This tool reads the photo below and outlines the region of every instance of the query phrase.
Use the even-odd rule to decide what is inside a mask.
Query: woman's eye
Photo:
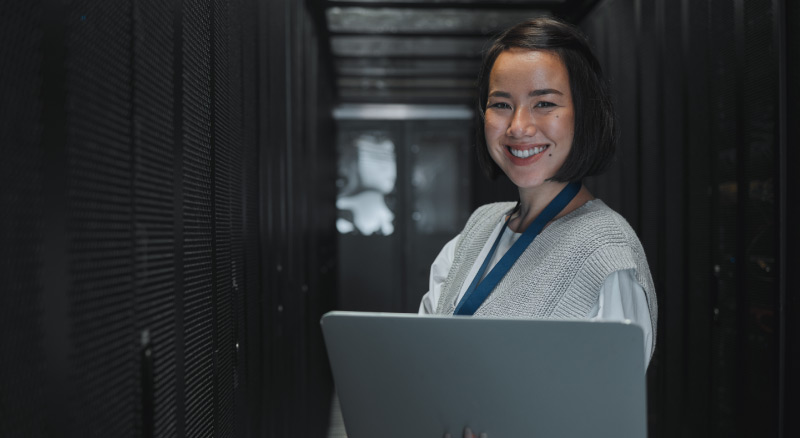
[[[510,108],[510,105],[504,102],[495,102],[497,103],[493,103],[489,104],[489,107],[492,108],[502,109],[506,109]]]
[[[555,104],[551,102],[541,101],[534,106],[537,108],[547,108],[551,107],[556,106]]]

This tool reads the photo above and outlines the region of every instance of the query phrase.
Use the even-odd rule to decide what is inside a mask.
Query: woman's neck
[[[552,182],[533,189],[519,188],[520,201],[518,210],[511,218],[508,225],[511,230],[518,233],[524,232],[527,228],[546,207],[561,191],[568,183],[564,183]],[[553,221],[575,210],[590,200],[594,198],[585,186],[582,186],[580,190],[576,195],[564,209],[556,215]]]

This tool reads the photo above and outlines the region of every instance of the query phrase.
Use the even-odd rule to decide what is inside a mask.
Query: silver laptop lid
[[[446,431],[459,438],[464,427],[469,426],[475,433],[486,432],[490,438],[529,437],[646,437],[645,373],[642,329],[632,324],[606,322],[497,319],[466,317],[422,316],[408,314],[331,312],[322,317],[322,326],[347,432],[349,438],[440,437]]]

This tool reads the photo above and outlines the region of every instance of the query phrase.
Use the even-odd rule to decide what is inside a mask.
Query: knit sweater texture
[[[580,319],[586,317],[597,300],[601,288],[608,275],[620,270],[633,269],[638,283],[642,286],[647,299],[654,339],[656,335],[657,315],[657,302],[653,283],[643,248],[637,236],[626,220],[599,200],[595,199],[551,223],[537,236],[474,314],[478,316],[547,319]],[[513,209],[515,203],[491,203],[480,207],[470,217],[456,245],[453,263],[443,286],[436,313],[453,315],[456,305],[456,299],[467,277],[470,270],[499,221]]]

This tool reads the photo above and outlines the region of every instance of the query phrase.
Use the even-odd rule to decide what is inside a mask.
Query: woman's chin
[[[513,175],[507,175],[512,183],[520,190],[534,190],[542,188],[551,185],[553,181],[547,181],[547,178],[541,177],[533,177],[529,176],[521,177]]]

